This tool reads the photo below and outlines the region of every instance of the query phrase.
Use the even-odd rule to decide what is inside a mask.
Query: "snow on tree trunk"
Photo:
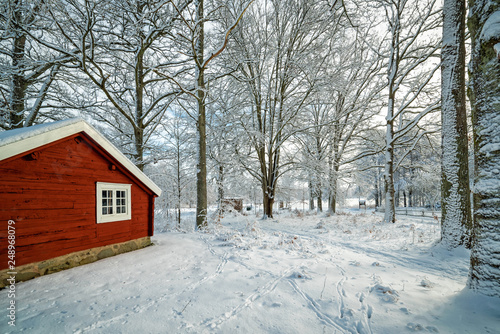
[[[387,121],[385,157],[384,187],[386,201],[385,206],[384,222],[391,223],[395,223],[395,211],[394,196],[395,192],[394,187],[394,158],[393,135],[393,122],[388,120]]]
[[[442,181],[442,241],[450,248],[455,248],[464,244],[469,247],[469,234],[472,227],[470,207],[470,196],[468,163],[467,122],[465,92],[465,0],[445,0],[443,8],[444,16],[443,30],[442,65],[441,69],[442,73]]]
[[[396,79],[399,62],[399,39],[401,26],[400,25],[400,8],[394,8],[392,16],[391,41],[390,57],[388,67],[388,102],[386,120],[386,133],[385,150],[384,154],[385,158],[384,183],[385,199],[385,207],[384,222],[389,223],[395,223],[394,186],[394,114],[396,90],[399,88],[396,83]]]
[[[309,210],[311,211],[315,209],[314,198],[314,190],[313,185],[311,181],[309,181],[309,186],[308,184],[309,190]]]
[[[338,166],[336,165],[331,167],[330,166],[329,183],[329,202],[328,209],[330,214],[332,214],[336,213],[337,191]]]
[[[206,179],[207,175],[206,158],[206,122],[205,99],[205,95],[204,62],[204,15],[203,0],[198,0],[196,3],[196,11],[197,23],[199,27],[198,34],[198,38],[196,46],[197,58],[196,74],[197,78],[197,95],[198,117],[197,121],[198,139],[198,155],[197,178],[197,197],[196,220],[196,225],[199,228],[207,224],[207,184]]]
[[[395,191],[394,186],[394,118],[395,96],[395,90],[397,87],[395,83],[398,63],[398,58],[399,52],[398,48],[399,32],[399,18],[398,16],[392,31],[393,36],[392,41],[391,56],[389,60],[388,77],[388,87],[389,91],[387,112],[386,121],[386,133],[385,150],[384,154],[385,158],[384,181],[385,200],[385,207],[384,222],[389,223],[395,223],[395,214],[394,195]]]
[[[221,213],[223,208],[222,207],[222,202],[224,198],[224,166],[220,163],[218,167],[218,172],[216,180],[217,188],[217,200],[219,213]]]
[[[472,238],[471,267],[469,274],[468,286],[472,289],[486,295],[500,297],[500,125],[500,63],[495,47],[500,41],[500,1],[480,0],[471,0],[469,4],[470,10],[469,24],[472,46],[470,70],[471,86],[471,99],[473,118],[475,165],[474,208],[474,226]]]
[[[14,1],[13,3],[14,11],[12,20],[14,27],[14,40],[12,50],[12,67],[13,69],[11,85],[10,112],[10,128],[18,128],[23,127],[23,116],[25,105],[25,97],[28,84],[25,79],[24,74],[24,68],[26,39],[26,35],[22,30],[20,25],[23,19],[22,16],[22,1]]]
[[[421,139],[428,133],[435,132],[430,128],[424,129],[419,124],[431,113],[439,109],[439,98],[433,96],[437,90],[433,84],[433,78],[439,66],[431,62],[432,58],[437,55],[437,51],[440,45],[437,41],[428,42],[432,35],[426,32],[433,32],[439,23],[439,19],[436,0],[413,2],[402,0],[396,0],[391,2],[379,1],[384,7],[390,33],[387,34],[389,43],[387,52],[388,58],[387,84],[388,96],[386,121],[385,160],[384,182],[385,186],[385,222],[395,222],[394,173]],[[404,148],[403,152],[398,151],[398,161],[395,161],[395,148]],[[424,106],[419,103],[424,95],[428,102]],[[406,148],[404,143],[411,137],[412,144]],[[419,15],[407,14],[413,11]]]
[[[263,198],[264,214],[263,218],[272,218],[273,216],[273,212],[274,196],[268,193],[269,192],[264,192],[263,194]]]

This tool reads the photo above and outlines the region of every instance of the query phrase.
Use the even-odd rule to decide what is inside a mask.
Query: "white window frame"
[[[108,183],[102,182],[96,182],[96,203],[97,223],[105,223],[118,221],[131,220],[131,184]],[[102,191],[112,191],[114,195],[112,199],[113,214],[103,214],[102,206]],[[126,213],[117,214],[116,206],[116,191],[125,191],[126,195]]]

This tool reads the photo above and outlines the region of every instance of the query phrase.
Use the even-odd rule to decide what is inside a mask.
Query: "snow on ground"
[[[399,217],[396,224],[382,224],[380,215],[369,212],[352,210],[330,217],[318,214],[304,215],[298,211],[282,213],[274,219],[262,220],[255,217],[231,214],[203,232],[163,232],[159,227],[154,238],[154,246],[18,284],[16,288],[16,327],[9,327],[5,316],[0,323],[1,333],[318,333],[500,333],[500,300],[476,295],[464,289],[467,276],[469,252],[461,249],[450,253],[436,244],[440,231],[433,218]],[[6,289],[0,291],[0,307],[5,313],[9,300]]]

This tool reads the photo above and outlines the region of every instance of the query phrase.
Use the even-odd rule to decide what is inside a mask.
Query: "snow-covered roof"
[[[80,118],[72,118],[72,119],[37,125],[30,127],[23,128],[6,131],[0,133],[0,161],[22,153],[67,137],[79,133],[85,133],[90,137],[145,185],[157,195],[161,195],[161,189],[138,168],[121,152],[108,140],[89,124]]]

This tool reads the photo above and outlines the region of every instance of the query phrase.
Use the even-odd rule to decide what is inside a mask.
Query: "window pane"
[[[107,214],[107,209],[108,208],[104,207],[102,209],[102,214],[105,215]]]
[[[108,209],[109,214],[113,214],[113,209],[114,208],[110,207]]]
[[[108,192],[108,196],[109,198],[113,198],[113,191],[109,190]]]
[[[102,192],[102,198],[106,198],[107,196],[107,192],[108,191],[104,190]]]
[[[106,206],[107,204],[107,199],[102,199],[102,206]]]
[[[121,208],[119,207],[117,207],[117,214],[120,214],[121,212]]]

